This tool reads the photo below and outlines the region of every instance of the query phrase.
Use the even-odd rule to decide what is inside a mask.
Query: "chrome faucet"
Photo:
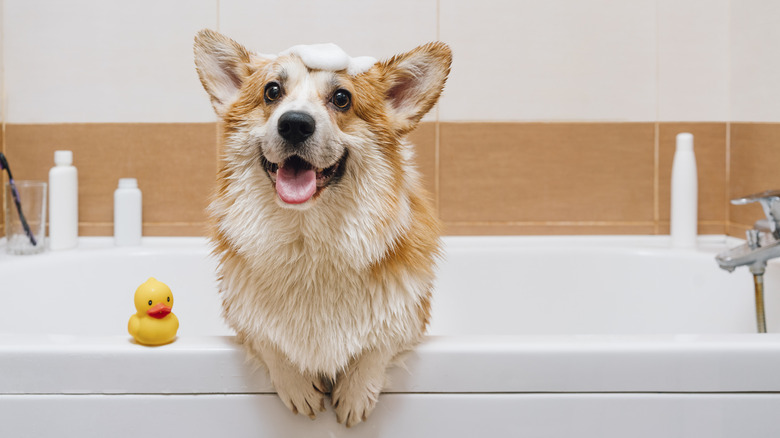
[[[755,194],[731,200],[732,205],[744,205],[759,202],[767,218],[755,222],[754,228],[746,231],[746,243],[718,254],[715,259],[722,269],[732,272],[739,266],[748,266],[750,271],[754,275],[754,279],[757,319],[758,330],[761,334],[766,332],[763,302],[763,277],[767,265],[767,261],[780,256],[780,190],[775,190]]]
[[[746,243],[742,245],[728,250],[717,255],[716,259],[720,267],[730,272],[740,266],[747,265],[753,274],[763,274],[767,261],[773,258],[780,257],[780,190],[763,192],[731,200],[732,205],[744,205],[758,202],[763,208],[766,218],[755,223],[754,228],[746,232]]]

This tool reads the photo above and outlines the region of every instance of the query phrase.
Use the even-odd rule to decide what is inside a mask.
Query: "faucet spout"
[[[767,265],[767,261],[780,256],[780,241],[774,241],[771,245],[765,246],[753,247],[748,243],[743,244],[720,253],[716,256],[716,260],[720,268],[732,272],[738,267],[743,266],[748,266],[751,272],[755,275],[762,275],[765,271]]]

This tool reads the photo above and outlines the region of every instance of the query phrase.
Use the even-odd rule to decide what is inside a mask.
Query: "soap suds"
[[[313,69],[329,71],[339,71],[346,70],[347,74],[354,76],[364,73],[370,69],[377,61],[375,58],[366,56],[352,58],[338,46],[332,43],[325,44],[303,45],[296,45],[280,53],[279,56],[294,55],[299,57],[308,68]]]

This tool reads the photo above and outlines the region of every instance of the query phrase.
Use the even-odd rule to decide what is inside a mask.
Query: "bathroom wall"
[[[442,101],[411,136],[418,146],[418,161],[449,234],[665,234],[669,228],[669,180],[676,132],[694,132],[699,169],[701,233],[739,234],[763,213],[754,206],[730,207],[728,198],[780,186],[780,26],[780,3],[770,0],[503,0],[395,0],[391,2],[324,0],[308,2],[228,0],[58,1],[50,0],[2,0],[2,149],[12,162],[17,179],[45,179],[55,149],[73,149],[80,174],[80,232],[85,235],[111,235],[113,193],[118,177],[137,177],[144,194],[144,233],[148,235],[199,235],[205,232],[205,208],[218,164],[216,122],[192,63],[192,36],[204,26],[218,30],[261,52],[278,52],[296,43],[334,41],[352,54],[385,57],[437,38],[451,44],[456,59]]]

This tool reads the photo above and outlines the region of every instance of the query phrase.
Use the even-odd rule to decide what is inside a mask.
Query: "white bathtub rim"
[[[780,392],[780,334],[734,334],[730,335],[676,335],[586,336],[582,335],[430,337],[403,358],[404,366],[392,367],[386,393],[558,393],[660,392],[679,393],[757,392]],[[274,391],[265,371],[246,361],[245,353],[232,337],[203,337],[181,338],[166,346],[151,348],[137,345],[125,337],[102,337],[0,336],[0,394],[75,394],[136,393],[147,394],[268,393]]]
[[[478,249],[482,247],[497,248],[510,248],[522,243],[523,248],[551,248],[570,247],[599,248],[632,247],[649,250],[666,250],[684,254],[690,254],[700,252],[710,253],[741,244],[744,240],[724,235],[700,235],[697,239],[697,247],[688,249],[671,247],[671,237],[667,235],[563,235],[541,236],[503,235],[499,236],[443,236],[442,240],[448,249]],[[114,245],[112,237],[99,236],[79,237],[77,249],[70,250],[46,251],[40,254],[20,256],[6,254],[5,249],[6,238],[0,238],[0,262],[13,261],[28,262],[33,259],[68,256],[83,252],[103,251],[108,250],[128,254],[142,254],[149,250],[163,248],[174,250],[210,249],[207,237],[142,237],[142,244],[138,246],[118,247]]]

